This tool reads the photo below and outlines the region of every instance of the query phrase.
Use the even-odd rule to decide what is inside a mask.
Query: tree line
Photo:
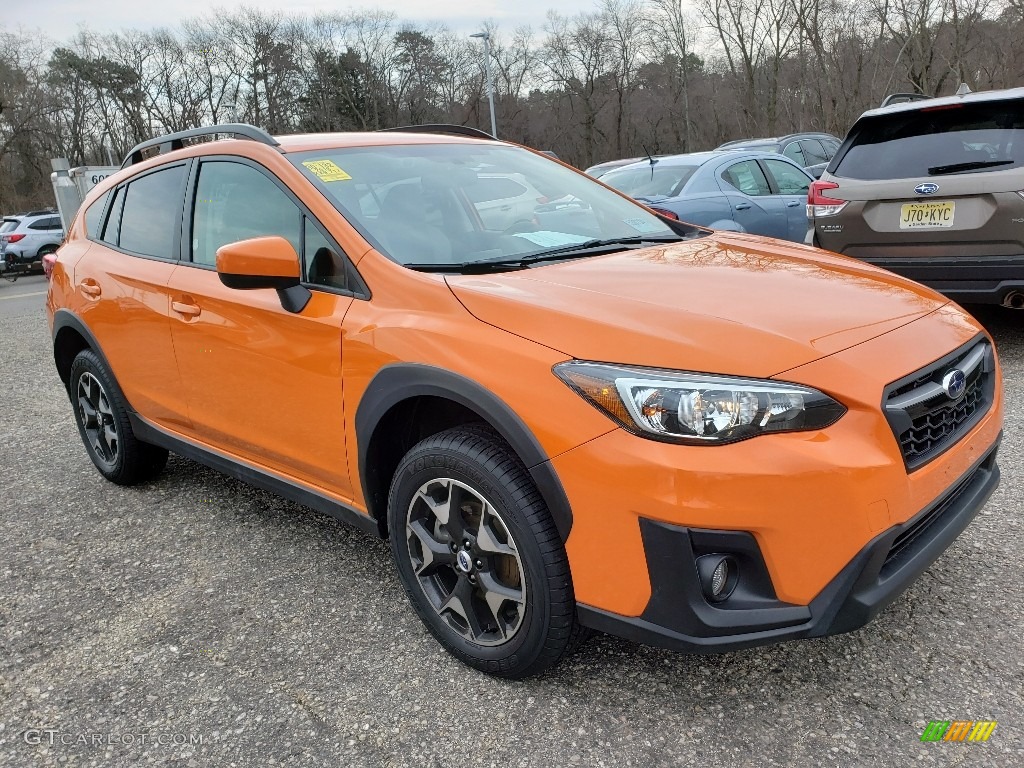
[[[596,0],[592,11],[567,17],[553,10],[533,28],[489,29],[499,136],[555,153],[578,167],[620,157],[710,149],[729,139],[820,129],[842,136],[859,114],[895,91],[948,95],[963,81],[974,90],[1015,86],[1024,76],[1024,0]],[[381,9],[294,16],[241,7],[184,20],[177,28],[110,32],[83,31],[60,44],[0,26],[0,213],[52,203],[49,158],[68,157],[72,164],[116,164],[134,144],[156,135],[219,122],[248,122],[274,133],[366,130],[439,121],[490,129],[481,43],[440,24],[410,24]]]

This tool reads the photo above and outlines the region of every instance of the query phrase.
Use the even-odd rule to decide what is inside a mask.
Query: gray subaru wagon
[[[995,303],[1014,308],[1024,307],[1024,87],[913,101],[867,111],[855,123],[832,161],[808,194],[809,242],[828,250],[867,261],[935,288],[961,303]]]

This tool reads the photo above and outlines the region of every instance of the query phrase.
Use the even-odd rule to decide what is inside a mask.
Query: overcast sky
[[[48,37],[61,42],[73,35],[82,24],[95,31],[112,31],[127,27],[146,29],[162,26],[175,26],[183,18],[204,15],[216,6],[235,7],[235,3],[218,0],[173,0],[169,3],[155,0],[3,0],[4,9],[0,14],[0,26],[11,32],[21,27],[29,31],[40,29]],[[526,23],[540,29],[544,22],[548,9],[554,7],[563,15],[594,10],[598,0],[465,0],[381,0],[373,2],[326,0],[319,2],[276,0],[243,0],[242,4],[270,10],[310,14],[321,11],[334,11],[372,7],[393,11],[403,20],[419,22],[442,21],[457,30],[472,31],[486,21],[493,21],[507,31]]]

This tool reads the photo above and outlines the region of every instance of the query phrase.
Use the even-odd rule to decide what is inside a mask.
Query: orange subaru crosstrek
[[[531,150],[455,129],[272,137],[252,126],[231,125],[166,135],[133,149],[122,170],[90,192],[53,264],[47,299],[56,361],[89,456],[106,479],[126,485],[155,477],[172,451],[389,538],[399,574],[416,613],[441,644],[464,662],[494,674],[515,678],[538,672],[563,658],[589,627],[676,650],[716,651],[843,632],[862,626],[901,593],[965,528],[998,483],[996,459],[1003,411],[999,368],[991,338],[967,313],[935,292],[880,269],[804,246],[733,233],[717,233],[665,219],[577,171]],[[197,143],[190,139],[229,133],[235,138]]]

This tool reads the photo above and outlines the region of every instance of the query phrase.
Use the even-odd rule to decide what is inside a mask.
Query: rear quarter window
[[[1001,171],[1020,167],[1024,160],[1024,109],[1021,100],[986,103],[969,103],[951,108],[927,109],[866,118],[854,128],[851,145],[832,172],[839,177],[867,180],[882,180],[941,176],[958,173]]]
[[[110,191],[95,201],[86,209],[85,216],[85,227],[88,238],[95,238],[99,237],[99,229],[102,222],[102,215],[107,201],[110,195]]]

